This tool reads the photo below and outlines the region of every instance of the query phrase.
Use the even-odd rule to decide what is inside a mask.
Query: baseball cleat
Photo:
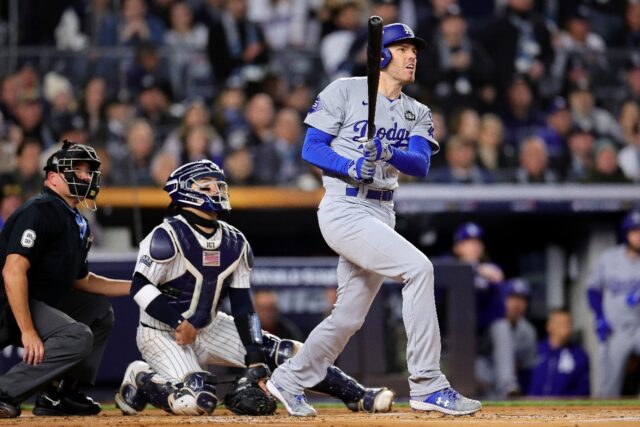
[[[20,406],[15,405],[7,400],[0,400],[0,418],[15,418],[21,415],[21,411]]]
[[[438,411],[450,415],[465,415],[472,414],[480,410],[482,406],[480,401],[466,398],[450,387],[445,388],[425,396],[416,397],[412,397],[410,401],[410,407],[415,410],[424,411]]]
[[[291,416],[304,417],[314,417],[318,414],[313,407],[307,403],[305,394],[296,395],[286,391],[277,385],[272,380],[268,380],[266,386],[270,393],[283,404]]]
[[[378,412],[391,412],[394,401],[395,393],[391,390],[385,387],[381,388],[366,388],[364,396],[357,402],[348,403],[346,407],[355,412],[367,412],[371,413]]]

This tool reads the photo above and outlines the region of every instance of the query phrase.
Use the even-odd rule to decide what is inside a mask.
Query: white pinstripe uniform
[[[211,312],[211,322],[198,329],[196,341],[192,344],[183,346],[176,343],[174,328],[156,319],[145,312],[146,306],[159,294],[162,287],[172,281],[189,273],[195,278],[196,286],[188,310],[183,312],[182,316],[187,319],[194,314],[202,289],[203,280],[202,275],[194,265],[190,263],[186,256],[174,230],[166,219],[141,242],[135,271],[145,276],[156,288],[147,287],[136,294],[134,298],[140,307],[140,324],[137,331],[137,344],[143,358],[153,370],[165,379],[172,382],[179,382],[188,374],[192,372],[204,371],[207,364],[244,367],[244,358],[246,351],[237,331],[233,318],[222,312],[215,312],[224,283],[228,283],[231,288],[249,288],[250,268],[248,258],[249,244],[241,233],[224,221],[218,221],[219,226],[213,236],[208,239],[199,233],[180,216],[176,217],[189,227],[204,252],[221,249],[223,233],[231,229],[241,236],[244,246],[239,257],[225,270],[218,275]],[[167,231],[176,249],[175,255],[169,259],[164,261],[154,260],[151,255],[151,238],[158,227]]]

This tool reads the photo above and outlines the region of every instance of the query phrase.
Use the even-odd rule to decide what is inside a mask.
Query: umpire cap
[[[475,223],[471,222],[467,222],[459,226],[454,233],[453,237],[454,243],[469,239],[481,239],[484,237],[484,233],[481,227]]]

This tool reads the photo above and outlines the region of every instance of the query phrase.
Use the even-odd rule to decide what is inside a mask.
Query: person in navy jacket
[[[528,394],[538,396],[588,396],[590,392],[589,371],[589,361],[588,356],[578,344],[571,342],[572,326],[571,314],[563,309],[556,309],[551,311],[546,326],[548,337],[538,344],[538,363],[533,371]]]

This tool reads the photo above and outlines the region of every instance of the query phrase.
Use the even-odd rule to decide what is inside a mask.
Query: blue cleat
[[[450,415],[465,415],[472,414],[480,410],[482,406],[479,401],[464,397],[452,388],[448,387],[425,396],[412,397],[410,401],[410,407],[415,410],[424,411],[438,411]]]
[[[291,416],[306,417],[314,417],[318,414],[313,407],[307,403],[306,398],[304,394],[295,395],[286,391],[277,385],[272,380],[268,380],[266,386],[270,393],[283,404]]]

